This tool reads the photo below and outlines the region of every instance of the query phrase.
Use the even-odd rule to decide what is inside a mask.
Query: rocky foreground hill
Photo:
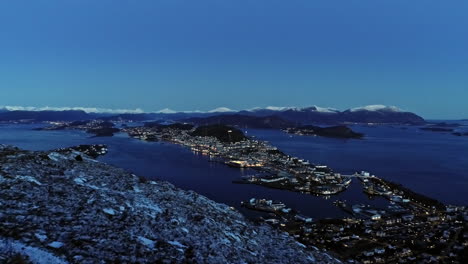
[[[306,249],[286,234],[275,230],[268,226],[252,224],[235,210],[210,200],[194,192],[181,190],[166,182],[147,181],[123,170],[94,160],[82,153],[72,149],[43,152],[24,151],[14,147],[0,145],[0,263],[210,263],[339,263],[322,251]]]

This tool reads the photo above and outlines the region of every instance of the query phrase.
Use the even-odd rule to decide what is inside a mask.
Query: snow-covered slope
[[[0,251],[0,263],[10,260],[19,253],[21,258],[37,263],[312,263],[337,263],[325,254],[314,249],[306,250],[291,237],[266,225],[255,225],[246,220],[239,212],[191,191],[183,191],[166,182],[148,181],[122,170],[91,159],[73,149],[48,152],[31,152],[0,145]]]
[[[403,112],[402,110],[395,106],[376,105],[369,105],[367,106],[359,107],[350,109],[351,112],[364,111],[381,111],[398,112]]]
[[[367,106],[359,107],[342,111],[332,108],[327,108],[315,106],[302,108],[290,107],[278,107],[256,108],[249,111],[243,111],[240,113],[248,115],[265,116],[275,115],[284,119],[285,120],[304,124],[313,123],[327,123],[331,124],[352,123],[379,123],[386,124],[390,123],[409,124],[423,124],[425,123],[424,119],[411,112],[406,112],[394,106],[376,105],[371,105]]]
[[[284,107],[270,106],[264,107],[266,108],[256,107],[245,111],[256,112],[269,111],[274,112],[295,111],[301,112],[308,111],[318,112],[325,113],[331,113],[338,112],[338,110],[332,108],[315,106],[306,107],[300,108],[302,107]]]
[[[210,110],[210,111],[207,112],[209,113],[224,113],[235,112],[237,111],[226,107],[218,107],[218,108]]]

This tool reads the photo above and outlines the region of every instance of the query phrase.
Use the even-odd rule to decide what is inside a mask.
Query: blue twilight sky
[[[302,1],[250,0],[205,0],[191,1],[171,0],[127,1],[109,0],[16,0],[0,2],[0,105],[43,106],[73,106],[115,108],[142,108],[148,112],[168,107],[177,110],[209,110],[220,106],[241,109],[263,106],[301,106],[316,105],[341,109],[372,104],[394,105],[430,118],[468,118],[468,0],[437,1],[425,0],[306,0]]]

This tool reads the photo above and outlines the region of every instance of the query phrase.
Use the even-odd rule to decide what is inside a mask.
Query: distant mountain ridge
[[[209,118],[204,121],[201,119],[191,121],[198,123],[214,123],[221,118],[226,119],[233,125],[268,128],[280,128],[290,124],[287,123],[306,124],[335,124],[358,123],[395,124],[406,124],[419,125],[427,123],[423,118],[413,113],[401,110],[393,106],[373,105],[340,111],[332,108],[326,108],[315,106],[301,108],[293,107],[276,107],[256,108],[248,110],[236,111],[225,107],[221,107],[207,112],[196,111],[192,112],[178,112],[167,109],[163,111],[150,113],[117,113],[107,112],[103,113],[93,112],[87,112],[83,110],[66,110],[62,111],[44,110],[19,110],[11,111],[7,109],[0,109],[0,121],[9,121],[28,120],[40,122],[47,121],[70,121],[96,119],[98,118],[111,121],[130,120],[136,121],[159,120],[189,120],[193,118]],[[260,119],[250,118],[245,116],[256,117]]]
[[[303,108],[289,108],[277,110],[267,109],[258,109],[251,111],[241,111],[240,113],[248,115],[275,115],[289,121],[305,124],[319,123],[326,124],[355,123],[382,123],[386,124],[390,123],[407,124],[417,125],[426,123],[423,118],[413,113],[404,111],[392,106],[374,105],[349,109],[344,111],[340,111],[332,108],[323,108],[315,106]]]

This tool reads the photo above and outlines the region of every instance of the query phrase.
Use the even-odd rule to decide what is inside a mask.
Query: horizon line
[[[204,111],[200,110],[174,110],[170,108],[165,108],[155,111],[146,111],[142,108],[129,109],[127,108],[114,108],[92,107],[83,107],[79,106],[65,107],[41,106],[0,106],[0,110],[13,111],[32,111],[36,112],[45,111],[83,111],[87,113],[102,114],[175,114],[180,113],[193,114],[200,113],[198,114],[219,113],[234,113],[242,111],[268,110],[277,111],[283,111],[291,109],[303,109],[313,107],[317,108],[321,112],[341,112],[349,110],[359,110],[359,109],[372,111],[372,110],[385,108],[394,110],[394,111],[409,112],[420,115],[414,112],[403,110],[395,106],[388,106],[380,104],[371,105],[363,106],[341,110],[331,107],[320,107],[316,105],[302,106],[277,106],[255,107],[238,110],[226,107],[219,107],[209,110]],[[440,119],[423,118],[429,120],[464,120],[468,118],[461,117],[459,118]]]

